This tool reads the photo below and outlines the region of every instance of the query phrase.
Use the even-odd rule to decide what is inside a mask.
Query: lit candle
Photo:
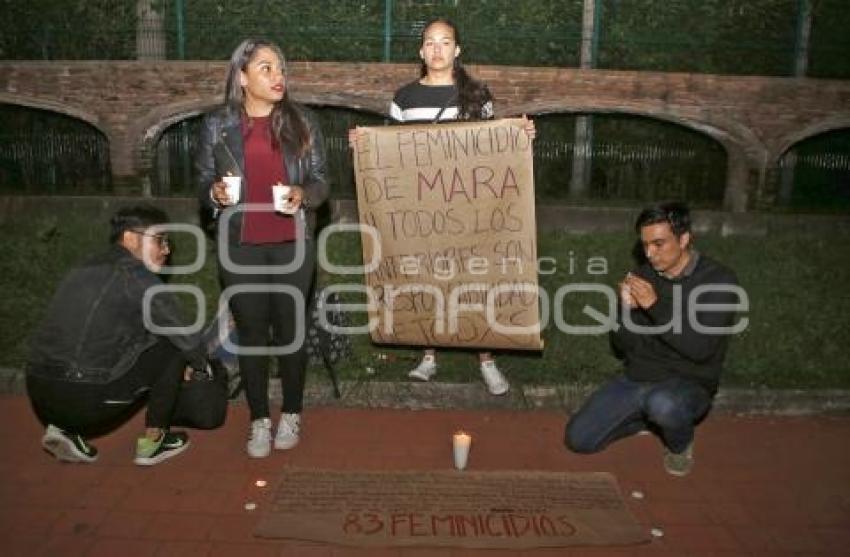
[[[463,431],[456,431],[453,436],[453,450],[454,462],[456,469],[461,470],[465,469],[467,465],[468,457],[471,444],[471,436]]]

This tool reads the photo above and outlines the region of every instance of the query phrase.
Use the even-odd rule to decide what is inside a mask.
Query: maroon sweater
[[[264,244],[291,241],[295,239],[295,226],[293,217],[274,212],[271,186],[278,183],[288,184],[288,177],[283,160],[281,147],[274,147],[272,141],[270,117],[254,117],[249,120],[243,119],[242,128],[244,144],[244,164],[246,184],[246,203],[263,204],[268,207],[259,211],[244,212],[241,238],[243,243],[254,244]]]

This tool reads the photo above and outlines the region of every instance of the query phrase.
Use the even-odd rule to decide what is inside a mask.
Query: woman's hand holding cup
[[[294,214],[301,206],[303,199],[303,188],[295,185],[286,185],[278,183],[272,186],[273,198],[273,202],[275,211],[285,214]]]
[[[211,193],[213,199],[219,206],[226,206],[235,204],[239,201],[241,190],[241,176],[225,176],[219,181],[213,183]]]

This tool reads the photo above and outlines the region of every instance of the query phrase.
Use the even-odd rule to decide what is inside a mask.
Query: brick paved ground
[[[142,427],[141,414],[120,430],[94,441],[102,455],[95,465],[59,464],[39,448],[41,430],[24,396],[0,396],[0,437],[6,450],[0,462],[0,553],[7,555],[169,556],[176,555],[425,557],[430,555],[500,557],[512,555],[602,556],[607,555],[848,555],[850,543],[850,417],[767,418],[711,416],[698,431],[696,469],[688,478],[671,478],[662,471],[659,442],[647,435],[622,441],[600,455],[578,456],[564,450],[561,440],[565,416],[554,411],[482,410],[408,410],[312,408],[305,413],[305,438],[295,450],[257,461],[247,459],[243,449],[248,417],[244,405],[233,406],[226,427],[212,432],[194,432],[188,453],[148,470],[131,464],[134,439]],[[633,511],[644,528],[661,527],[665,536],[642,546],[622,548],[579,548],[524,551],[437,549],[353,549],[314,543],[256,539],[251,531],[270,498],[269,490],[254,486],[255,479],[267,479],[271,486],[282,466],[375,470],[440,470],[451,466],[448,438],[460,426],[476,436],[469,467],[480,470],[608,471],[616,475]],[[632,491],[643,491],[644,499],[628,497]],[[258,504],[255,511],[244,510],[249,500]]]

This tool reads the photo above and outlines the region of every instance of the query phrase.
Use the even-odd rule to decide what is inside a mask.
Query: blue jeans
[[[644,429],[657,431],[666,447],[673,453],[682,453],[693,439],[695,423],[705,416],[711,405],[712,397],[708,391],[695,381],[683,378],[673,378],[658,382],[639,382],[620,376],[609,382],[591,395],[582,407],[568,422],[565,434],[565,444],[570,450],[580,453],[594,453],[600,451],[614,441],[634,434]]]

